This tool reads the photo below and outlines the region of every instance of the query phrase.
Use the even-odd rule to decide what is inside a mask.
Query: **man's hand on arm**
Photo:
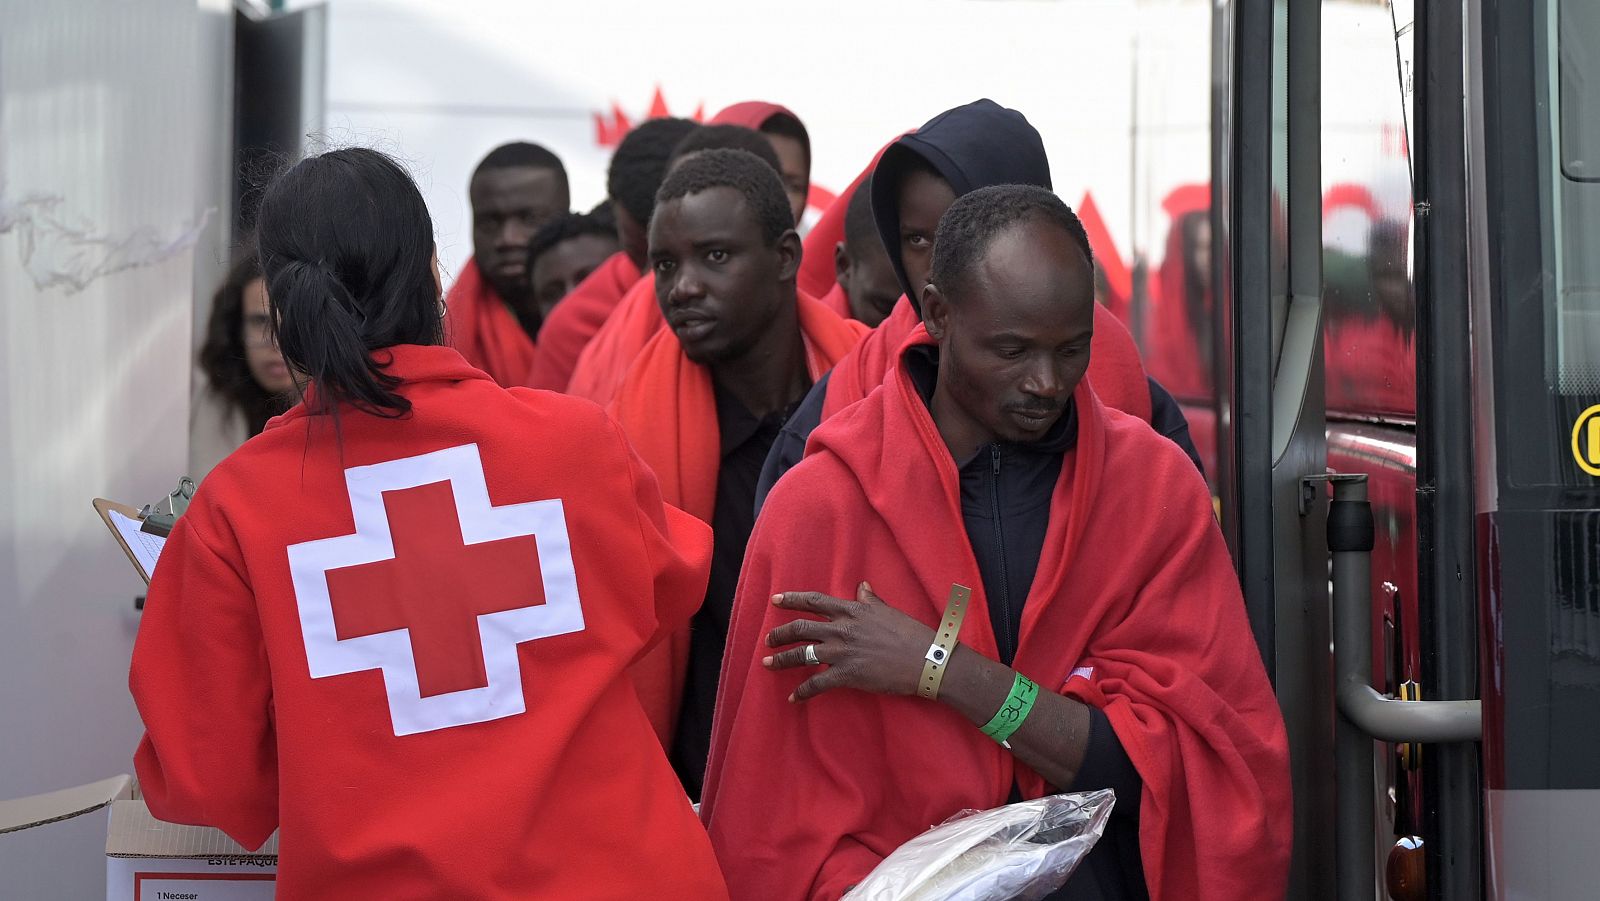
[[[806,658],[808,645],[822,669],[803,682],[789,698],[799,704],[835,688],[852,688],[879,694],[916,695],[926,652],[933,641],[935,630],[879,599],[865,582],[861,584],[854,602],[815,592],[789,592],[773,596],[773,603],[783,609],[819,616],[824,620],[799,619],[773,629],[766,638],[769,646],[779,648],[794,645],[763,659],[763,664],[774,671],[815,665]],[[1013,754],[1055,788],[1071,786],[1082,763],[1090,731],[1090,709],[1085,705],[1047,689],[1039,692],[1032,711],[1008,740]],[[988,723],[1007,700],[1017,672],[959,643],[950,659],[938,698],[979,728]]]

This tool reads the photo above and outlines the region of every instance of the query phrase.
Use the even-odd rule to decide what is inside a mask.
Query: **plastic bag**
[[[845,901],[1035,901],[1062,887],[1102,834],[1114,803],[1114,793],[1109,789],[1092,792],[1054,795],[979,812],[966,810],[901,846],[881,862],[865,879],[843,897]]]

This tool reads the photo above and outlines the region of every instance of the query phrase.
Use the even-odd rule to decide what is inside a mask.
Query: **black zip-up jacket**
[[[993,443],[985,446],[969,460],[957,461],[963,522],[978,565],[1001,662],[1009,666],[1017,653],[1025,604],[1043,552],[1053,493],[1063,465],[1064,454],[1075,445],[1077,434],[1076,410],[1071,407],[1041,441],[1028,444]],[[1073,792],[1112,788],[1117,798],[1105,834],[1067,883],[1049,901],[1148,901],[1138,841],[1139,810],[1142,782],[1104,713],[1091,707],[1089,742],[1074,784],[1060,789]],[[937,378],[937,348],[920,346],[907,353],[908,373],[926,403],[930,403]],[[1011,801],[1022,800],[1014,786]]]

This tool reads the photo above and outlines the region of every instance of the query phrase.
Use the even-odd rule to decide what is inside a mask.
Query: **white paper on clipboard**
[[[141,531],[139,521],[128,517],[115,510],[109,510],[108,516],[137,562],[147,580],[153,574],[160,554],[166,541],[164,537]]]

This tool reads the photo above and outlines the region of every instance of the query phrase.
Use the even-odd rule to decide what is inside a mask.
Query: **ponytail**
[[[276,312],[279,347],[295,346],[294,364],[318,387],[313,413],[327,412],[340,400],[363,411],[392,419],[410,412],[411,402],[394,391],[401,379],[385,372],[372,357],[365,335],[366,317],[338,278],[325,266],[298,260],[285,261],[266,286]]]
[[[441,344],[444,338],[433,261],[432,221],[411,178],[391,158],[370,149],[352,148],[305,159],[278,179],[263,197],[257,228],[258,248],[280,348],[289,364],[310,377],[312,413],[335,413],[342,402],[368,414],[397,419],[409,413],[412,404],[397,391],[402,378],[384,370],[390,361],[380,351],[397,344]]]

